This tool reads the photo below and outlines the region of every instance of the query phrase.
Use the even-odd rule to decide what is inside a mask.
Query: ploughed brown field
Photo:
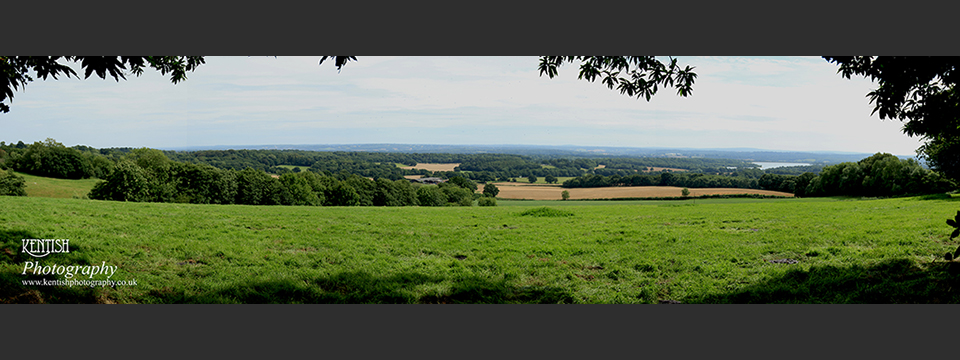
[[[430,171],[454,171],[454,168],[460,165],[460,163],[419,163],[415,166],[402,166],[399,168],[406,169],[422,169]]]
[[[662,197],[681,197],[682,187],[658,186],[614,187],[590,188],[576,188],[566,189],[556,186],[552,186],[506,183],[495,183],[499,190],[497,197],[505,199],[554,200],[562,199],[561,193],[565,190],[569,191],[571,199],[603,199],[626,198]],[[755,194],[793,197],[792,193],[753,189],[725,188],[689,188],[690,196],[710,195]]]

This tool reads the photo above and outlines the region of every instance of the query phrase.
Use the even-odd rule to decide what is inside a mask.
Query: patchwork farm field
[[[546,186],[534,184],[512,183],[495,183],[499,190],[497,197],[505,199],[550,200],[558,200],[562,198],[561,193],[565,190],[569,191],[571,200],[593,199],[642,198],[675,197],[681,197],[682,187],[656,186],[616,187],[590,188],[575,188],[565,189],[558,186]],[[792,193],[754,189],[720,188],[689,188],[690,196],[746,194],[751,194],[793,197]]]
[[[945,220],[955,215],[960,203],[947,195],[879,200],[811,199],[716,199],[696,202],[601,202],[602,206],[557,201],[558,206],[543,206],[545,201],[513,206],[420,208],[249,206],[106,202],[90,200],[0,196],[0,302],[15,303],[668,303],[960,303],[960,263],[943,261],[943,253],[957,249]],[[32,274],[27,267],[101,266],[117,266],[109,280],[136,283],[123,286],[45,286],[24,282],[66,280],[66,274]],[[36,258],[22,252],[21,239],[69,239],[69,251]],[[76,274],[71,280],[108,280],[107,275]]]

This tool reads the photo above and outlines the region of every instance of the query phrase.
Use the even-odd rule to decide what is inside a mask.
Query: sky
[[[922,141],[902,134],[900,120],[880,120],[866,96],[877,84],[862,78],[845,79],[837,73],[837,66],[817,57],[677,57],[678,64],[694,66],[697,77],[690,97],[680,97],[674,88],[663,88],[649,101],[626,96],[600,83],[577,79],[578,64],[567,63],[559,69],[559,77],[539,76],[537,57],[360,57],[338,71],[331,60],[318,66],[319,56],[307,57],[210,57],[184,81],[174,85],[157,71],[147,68],[141,76],[128,75],[126,80],[64,78],[32,81],[14,94],[10,113],[0,114],[0,141],[33,143],[50,137],[67,146],[172,148],[198,146],[292,144],[355,144],[552,145],[685,148],[752,148],[783,151],[883,152],[912,157]],[[79,74],[84,74],[76,63],[70,63]]]

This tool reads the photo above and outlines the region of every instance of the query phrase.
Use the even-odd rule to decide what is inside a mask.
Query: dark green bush
[[[482,197],[478,199],[478,206],[497,206],[496,199],[497,198],[491,197]]]
[[[11,171],[0,170],[0,195],[17,196],[26,196],[26,190],[25,192],[26,184],[24,178],[15,174]]]

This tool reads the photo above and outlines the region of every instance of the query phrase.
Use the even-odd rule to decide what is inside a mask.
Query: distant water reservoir
[[[794,163],[772,162],[753,162],[756,164],[760,165],[760,169],[763,170],[780,167],[799,166],[808,166],[812,164],[806,163]]]

